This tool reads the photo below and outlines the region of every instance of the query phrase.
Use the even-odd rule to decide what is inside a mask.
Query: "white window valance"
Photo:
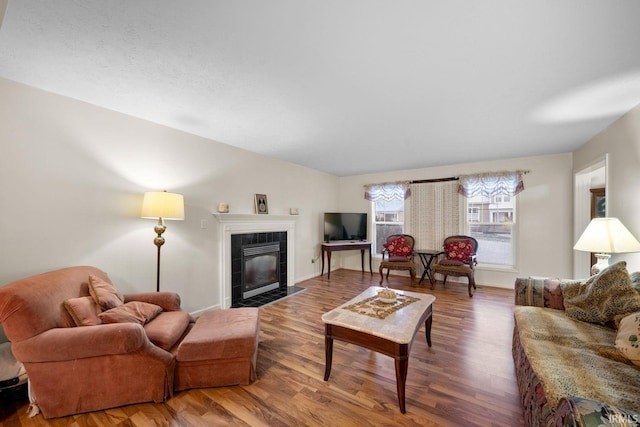
[[[489,196],[504,195],[508,195],[513,196],[524,190],[524,186],[522,177],[525,171],[516,171],[514,172],[493,172],[478,174],[459,176],[458,192],[467,198],[479,195]]]
[[[393,182],[377,184],[369,184],[364,186],[365,190],[365,199],[372,201],[377,201],[382,200],[386,201],[397,200],[404,200],[411,195],[410,185],[410,181],[400,181],[396,182]]]

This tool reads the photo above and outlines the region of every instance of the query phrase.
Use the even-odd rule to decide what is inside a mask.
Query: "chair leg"
[[[416,277],[416,271],[413,267],[412,269],[410,269],[411,283],[412,287]]]
[[[473,297],[473,289],[477,289],[476,288],[475,282],[474,275],[472,274],[468,276],[469,281],[468,288],[468,292],[470,297]]]
[[[379,269],[380,277],[381,277],[380,282],[379,284],[382,285],[384,278],[383,272],[383,268],[381,265]]]
[[[446,281],[448,276],[446,274],[442,276],[444,276],[443,282],[443,286],[447,285],[446,284]]]
[[[430,286],[431,289],[433,290],[435,287],[435,283],[434,278],[435,272],[431,271],[431,273],[427,276],[429,276]]]

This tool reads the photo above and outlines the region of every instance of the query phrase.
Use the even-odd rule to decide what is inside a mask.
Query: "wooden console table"
[[[372,271],[371,242],[365,241],[335,241],[333,242],[325,242],[321,244],[322,258],[322,265],[321,276],[323,275],[325,263],[325,254],[326,252],[328,263],[328,274],[327,278],[330,279],[331,267],[331,254],[336,251],[357,250],[361,250],[361,265],[362,271],[364,274],[364,253],[366,249],[369,254],[369,264],[371,275]]]

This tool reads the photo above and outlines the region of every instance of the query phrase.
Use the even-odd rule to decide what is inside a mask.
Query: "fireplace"
[[[219,247],[220,285],[220,308],[228,308],[243,299],[243,292],[240,285],[242,272],[242,246],[247,245],[280,242],[279,264],[279,288],[287,291],[289,287],[294,288],[295,223],[299,216],[295,215],[261,215],[253,214],[213,213],[218,225]]]
[[[286,289],[287,285],[287,231],[279,232],[247,233],[231,235],[231,243],[232,307],[244,300],[275,289]]]

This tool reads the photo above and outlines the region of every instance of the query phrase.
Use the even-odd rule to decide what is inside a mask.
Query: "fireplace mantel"
[[[220,299],[223,308],[229,308],[231,304],[231,289],[232,285],[231,274],[231,235],[258,232],[287,231],[287,286],[294,286],[295,277],[294,272],[295,261],[294,254],[295,232],[295,224],[298,217],[294,215],[246,214],[212,213],[218,224],[220,279],[218,283],[222,283]]]
[[[295,215],[282,215],[260,214],[242,214],[220,213],[212,213],[219,223],[261,223],[284,222],[294,222],[299,217]]]

